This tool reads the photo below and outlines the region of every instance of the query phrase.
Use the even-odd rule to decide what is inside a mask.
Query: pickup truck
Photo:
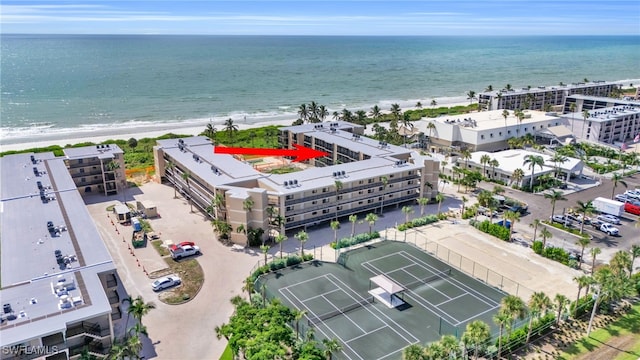
[[[186,246],[177,247],[174,249],[169,248],[171,256],[174,260],[178,260],[184,257],[201,254],[200,249],[198,246],[197,246],[186,245]]]
[[[573,225],[572,220],[567,217],[568,216],[562,215],[553,215],[551,218],[552,222],[560,223],[563,224],[568,227]]]

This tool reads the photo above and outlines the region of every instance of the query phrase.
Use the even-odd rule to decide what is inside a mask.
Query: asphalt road
[[[621,219],[622,224],[618,226],[621,236],[610,236],[585,224],[584,230],[592,235],[593,239],[585,252],[585,261],[590,262],[589,248],[596,247],[601,248],[602,252],[597,259],[607,261],[619,250],[629,250],[633,244],[640,244],[640,227],[634,227],[639,217],[626,212]],[[524,215],[514,229],[518,232],[525,233],[530,240],[534,231],[529,226],[535,219],[546,220],[551,217],[551,202],[541,194],[533,194],[507,188],[505,195],[528,203],[528,214]],[[555,214],[561,214],[567,209],[575,207],[578,201],[586,202],[597,197],[611,198],[613,183],[607,179],[602,179],[600,185],[565,195],[566,201],[560,201],[556,202]],[[547,242],[553,245],[562,247],[568,250],[580,253],[580,246],[576,245],[577,237],[549,226],[548,228],[554,236]],[[640,175],[635,175],[624,179],[629,189],[640,187]],[[614,193],[622,193],[627,189],[619,183]],[[479,186],[488,189],[492,189],[494,184],[484,183]]]

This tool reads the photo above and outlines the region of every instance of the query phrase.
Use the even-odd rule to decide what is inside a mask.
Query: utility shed
[[[156,205],[152,202],[147,200],[142,200],[144,201],[137,201],[137,210],[143,214],[146,218],[150,218],[157,217],[158,215],[157,209]]]
[[[113,210],[117,217],[118,222],[126,222],[130,220],[131,216],[131,214],[129,208],[125,205],[119,204],[121,205],[116,205]]]

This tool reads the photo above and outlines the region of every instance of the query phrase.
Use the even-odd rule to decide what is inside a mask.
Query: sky
[[[0,33],[53,34],[188,34],[239,35],[500,35],[640,35],[640,1],[636,0],[537,0],[466,0],[362,1],[358,0],[342,1],[274,1],[268,0],[246,1],[225,1],[203,0],[198,1],[132,0],[106,1],[92,0],[70,1],[43,0],[37,1],[19,1],[3,0],[0,6]]]

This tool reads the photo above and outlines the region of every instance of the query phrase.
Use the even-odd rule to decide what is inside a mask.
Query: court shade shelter
[[[403,299],[399,298],[396,294],[404,292],[407,289],[393,281],[384,275],[376,275],[378,276],[371,277],[369,286],[370,288],[369,292],[373,297],[377,299],[388,307],[393,308],[404,304]],[[371,289],[372,283],[378,287]]]

